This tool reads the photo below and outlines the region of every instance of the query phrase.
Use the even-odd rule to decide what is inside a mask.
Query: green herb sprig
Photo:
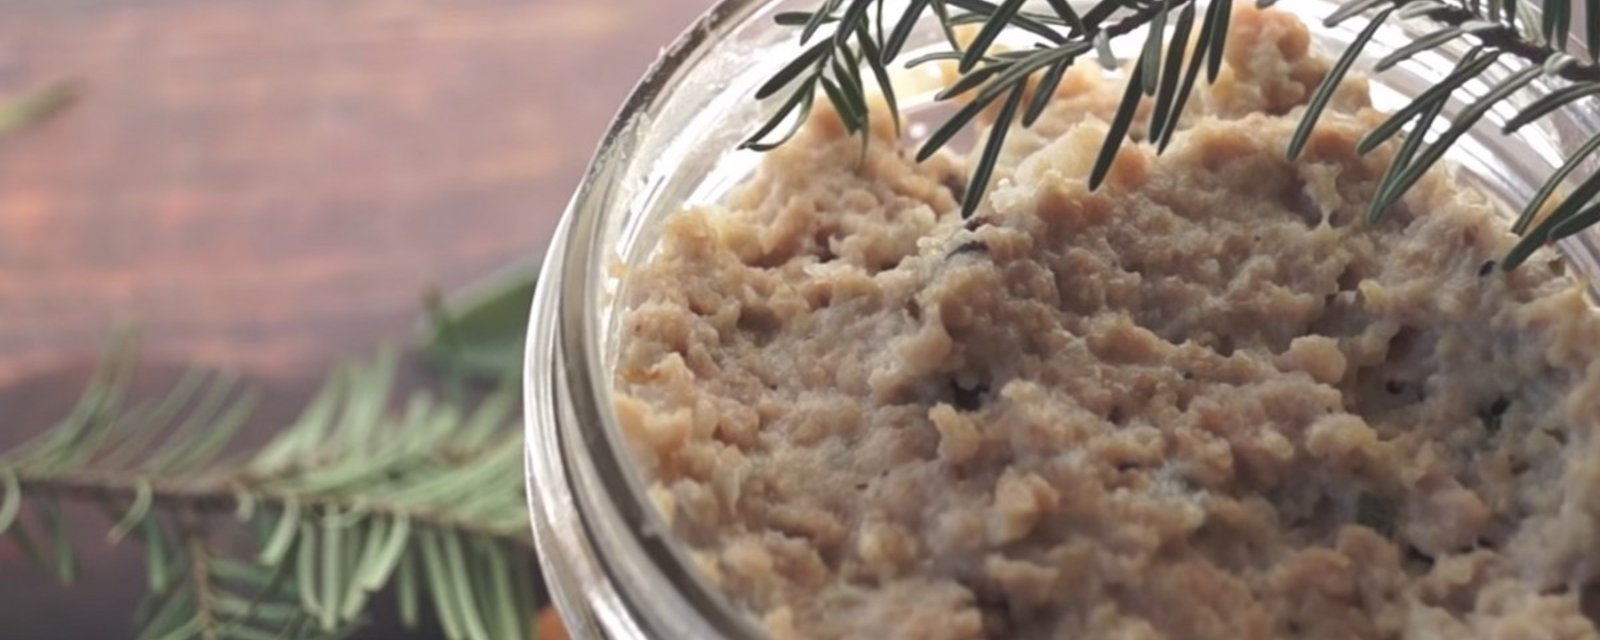
[[[899,125],[899,108],[888,76],[915,25],[930,14],[942,28],[949,48],[904,61],[907,68],[930,62],[955,62],[960,75],[935,98],[940,101],[971,95],[966,103],[930,133],[916,154],[919,161],[932,156],[994,103],[1004,97],[985,145],[977,155],[960,212],[969,217],[985,198],[1008,129],[1031,126],[1042,114],[1068,66],[1091,52],[1109,67],[1115,65],[1109,41],[1145,29],[1141,50],[1129,73],[1129,82],[1089,177],[1089,187],[1098,189],[1133,125],[1141,102],[1150,98],[1149,140],[1161,151],[1168,146],[1202,69],[1212,83],[1220,73],[1233,0],[1142,0],[1100,0],[1077,9],[1069,0],[1046,0],[1037,8],[1024,0],[911,0],[891,21],[884,17],[887,0],[825,0],[815,11],[779,14],[776,22],[799,29],[800,42],[808,47],[761,86],[755,97],[762,100],[788,92],[785,101],[742,147],[766,151],[788,142],[811,111],[819,87],[851,134],[865,130],[870,110],[863,77],[871,75]],[[1515,113],[1501,128],[1508,134],[1567,105],[1600,96],[1600,0],[1584,0],[1583,53],[1575,56],[1567,46],[1580,8],[1571,0],[1544,0],[1539,6],[1525,0],[1348,0],[1323,21],[1329,28],[1354,18],[1368,21],[1315,90],[1286,152],[1291,159],[1299,156],[1336,90],[1379,30],[1394,17],[1431,20],[1439,27],[1377,61],[1379,73],[1416,55],[1463,39],[1474,46],[1441,82],[1420,94],[1359,142],[1365,154],[1398,135],[1405,139],[1369,207],[1368,220],[1376,223],[1463,135],[1519,89],[1546,79],[1560,86]],[[1512,229],[1522,237],[1499,264],[1502,270],[1514,269],[1540,247],[1600,223],[1600,173],[1591,174],[1539,218],[1567,178],[1582,167],[1600,143],[1599,130],[1575,150],[1523,207]],[[1444,105],[1475,80],[1487,88],[1458,113],[1444,115]],[[1029,48],[994,52],[993,44],[1008,30],[1034,37]],[[1497,61],[1520,60],[1519,68],[1501,80],[1484,79]],[[965,46],[954,34],[955,26],[982,25]],[[825,25],[833,31],[812,44]],[[1032,97],[1022,104],[1036,76]]]
[[[136,357],[126,340],[112,350],[74,410],[53,429],[0,455],[0,534],[66,583],[76,577],[78,553],[61,509],[66,503],[99,506],[109,519],[108,542],[133,542],[143,547],[150,594],[136,613],[136,636],[142,640],[232,640],[344,638],[360,629],[371,598],[380,590],[393,590],[402,624],[416,625],[426,605],[451,640],[512,640],[531,637],[537,578],[520,479],[522,462],[514,394],[508,386],[473,406],[415,393],[398,416],[389,412],[396,361],[392,354],[338,371],[299,417],[262,448],[244,455],[225,455],[255,405],[255,397],[233,378],[192,372],[156,402],[130,404],[125,393]]]

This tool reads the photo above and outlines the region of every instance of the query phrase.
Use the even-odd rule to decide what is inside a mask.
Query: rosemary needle
[[[79,92],[76,84],[71,81],[59,81],[0,105],[0,134],[6,134],[30,125],[42,122],[59,113],[76,101]]]

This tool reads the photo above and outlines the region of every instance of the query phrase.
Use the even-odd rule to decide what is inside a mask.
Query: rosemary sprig
[[[967,102],[928,136],[917,153],[919,160],[933,155],[1001,97],[1006,97],[974,166],[960,213],[969,217],[982,203],[1008,128],[1035,124],[1068,67],[1091,51],[1111,67],[1110,41],[1145,29],[1143,50],[1128,74],[1130,81],[1090,175],[1090,188],[1098,187],[1127,137],[1141,102],[1152,100],[1148,139],[1163,151],[1170,142],[1202,68],[1209,82],[1221,73],[1232,0],[1210,0],[1200,15],[1199,0],[1099,0],[1075,5],[1067,0],[1045,0],[1037,10],[1025,0],[912,0],[892,19],[883,17],[889,0],[825,0],[812,12],[781,14],[777,22],[800,29],[802,45],[828,26],[832,36],[811,45],[760,87],[758,99],[788,91],[788,98],[742,147],[764,151],[784,144],[807,117],[819,87],[850,132],[864,130],[869,109],[862,73],[850,64],[865,65],[899,119],[888,77],[917,22],[932,17],[944,30],[950,50],[925,54],[903,63],[955,62],[960,75],[935,98]],[[1368,21],[1315,90],[1286,154],[1298,157],[1331,98],[1379,30],[1392,17],[1432,20],[1440,27],[1384,56],[1373,67],[1379,73],[1422,53],[1462,40],[1476,45],[1443,80],[1391,116],[1359,144],[1364,154],[1403,132],[1405,140],[1368,210],[1373,223],[1433,166],[1459,138],[1521,88],[1544,79],[1561,85],[1518,111],[1502,124],[1508,134],[1565,106],[1600,96],[1600,0],[1583,0],[1588,18],[1579,30],[1587,50],[1581,58],[1566,51],[1579,8],[1573,0],[1544,0],[1537,9],[1527,0],[1348,0],[1323,21],[1330,28],[1352,18]],[[1591,176],[1534,225],[1533,218],[1600,143],[1593,139],[1573,152],[1527,205],[1513,230],[1523,237],[1499,264],[1503,270],[1514,269],[1539,247],[1600,221],[1600,177]],[[1479,85],[1487,87],[1458,113],[1443,113],[1457,91]],[[1034,38],[1030,47],[996,53],[994,44],[1009,31]],[[1519,60],[1513,73],[1497,81],[1484,80],[1496,62]],[[954,26],[980,25],[964,46],[954,35]],[[1429,140],[1430,127],[1442,119],[1446,124],[1441,134]]]
[[[505,388],[473,407],[414,394],[400,416],[387,413],[396,359],[385,354],[370,366],[350,366],[334,376],[298,419],[260,450],[231,460],[220,455],[250,410],[250,396],[230,380],[202,375],[188,376],[158,403],[129,406],[124,397],[135,359],[131,348],[115,348],[70,415],[41,436],[0,453],[0,534],[66,582],[73,577],[78,553],[59,507],[66,502],[101,506],[112,521],[111,541],[130,540],[144,547],[151,594],[135,615],[139,638],[229,639],[346,637],[363,623],[372,596],[393,585],[412,624],[418,599],[430,599],[439,619],[464,622],[447,636],[459,640],[531,638],[534,597],[527,586],[535,577],[520,475],[520,434],[514,428],[514,396]],[[416,567],[439,539],[448,543],[439,563]]]

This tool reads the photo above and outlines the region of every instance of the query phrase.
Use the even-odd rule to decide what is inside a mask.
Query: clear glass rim
[[[771,3],[767,0],[720,0],[697,18],[652,64],[613,118],[567,208],[547,254],[535,300],[525,362],[526,429],[530,511],[536,533],[541,530],[538,480],[565,482],[570,487],[581,483],[570,463],[562,463],[559,452],[575,444],[590,456],[595,476],[622,526],[606,532],[597,531],[581,492],[567,492],[600,567],[613,582],[628,580],[618,575],[625,564],[647,569],[645,578],[654,585],[621,585],[615,592],[633,612],[639,612],[636,592],[653,587],[675,589],[707,630],[728,638],[762,638],[752,619],[702,578],[682,546],[669,536],[670,527],[646,497],[645,483],[629,459],[609,397],[599,346],[602,336],[594,313],[601,291],[593,266],[593,257],[604,254],[599,229],[618,179],[617,158],[632,155],[635,129],[668,102],[680,78],[713,44],[755,12]],[[555,410],[564,402],[572,403],[571,409],[580,420],[593,419],[596,426],[545,433],[534,415],[535,411]],[[620,532],[639,557],[616,558],[610,554],[616,550],[592,543]],[[560,571],[561,558],[543,558],[549,545],[541,541],[541,564]],[[582,602],[558,603],[564,618],[571,618],[570,609],[586,608]],[[540,473],[533,467],[554,462],[560,477]],[[648,637],[651,628],[649,616],[633,616],[633,624],[641,624]],[[557,459],[535,452],[535,442],[541,442]],[[568,441],[575,433],[580,443]]]

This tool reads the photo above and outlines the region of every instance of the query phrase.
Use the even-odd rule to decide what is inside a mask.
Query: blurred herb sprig
[[[368,603],[377,591],[393,591],[402,623],[415,625],[425,604],[451,639],[482,640],[531,637],[538,582],[526,520],[514,378],[477,402],[442,399],[425,390],[409,394],[400,413],[390,412],[397,359],[392,352],[339,368],[297,419],[257,451],[226,455],[257,402],[235,377],[191,371],[159,400],[131,403],[126,392],[136,361],[131,339],[113,346],[75,408],[51,430],[0,454],[0,534],[69,584],[78,572],[72,530],[84,525],[62,516],[65,504],[95,505],[108,516],[107,541],[142,545],[150,594],[135,616],[139,639],[335,638],[348,636],[365,622]]]

